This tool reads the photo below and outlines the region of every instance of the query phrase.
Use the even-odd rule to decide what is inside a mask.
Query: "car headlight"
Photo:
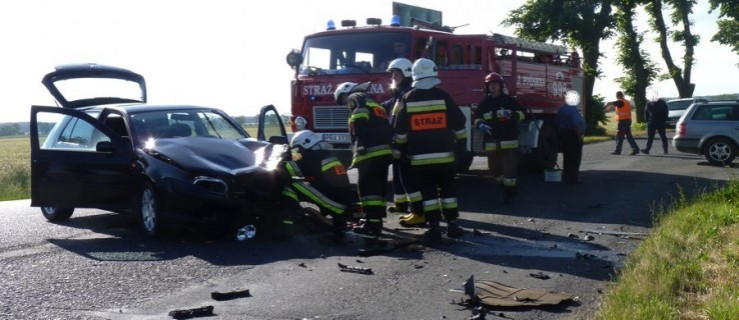
[[[297,130],[303,130],[305,129],[307,124],[307,120],[303,117],[301,116],[297,116],[294,121],[295,125]]]

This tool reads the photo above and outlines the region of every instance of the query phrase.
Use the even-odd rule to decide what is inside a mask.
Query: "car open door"
[[[81,208],[88,207],[112,209],[130,207],[132,187],[133,154],[131,146],[117,134],[99,121],[84,112],[68,108],[33,106],[31,110],[31,206]]]
[[[288,144],[286,131],[280,114],[273,105],[269,105],[262,107],[259,117],[257,139],[276,144]]]

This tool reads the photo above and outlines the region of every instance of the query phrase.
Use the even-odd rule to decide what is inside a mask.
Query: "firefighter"
[[[389,207],[389,211],[406,213],[401,216],[401,225],[408,227],[421,225],[425,224],[425,220],[422,214],[421,195],[410,172],[410,162],[406,159],[401,159],[399,152],[394,152],[393,157],[392,166],[394,197],[394,205]],[[399,58],[390,62],[387,71],[391,73],[392,82],[391,87],[393,97],[381,104],[389,115],[389,120],[391,123],[399,110],[397,102],[403,95],[411,89],[412,77],[412,62],[404,58]]]
[[[524,118],[524,110],[516,100],[504,92],[505,84],[504,80],[500,74],[494,72],[487,75],[484,80],[486,96],[479,104],[475,114],[475,125],[483,135],[484,149],[488,154],[489,166],[492,174],[503,187],[503,197],[504,203],[509,203],[516,197],[517,189],[517,181],[516,177],[518,160],[518,125]]]
[[[357,168],[358,173],[357,184],[362,210],[365,216],[365,221],[361,226],[354,228],[354,232],[359,234],[376,237],[380,235],[382,230],[382,219],[386,213],[386,195],[388,170],[392,157],[391,145],[392,137],[392,132],[385,109],[365,93],[369,83],[349,87],[344,84],[340,85],[335,94],[339,103],[345,102],[351,113],[349,120],[349,131],[353,152],[351,168]]]
[[[338,243],[343,240],[346,227],[346,216],[354,199],[350,187],[350,182],[344,166],[330,149],[330,145],[321,139],[321,136],[309,130],[303,130],[295,134],[290,142],[291,148],[297,153],[293,160],[286,163],[286,169],[293,178],[292,184],[283,191],[283,195],[289,199],[289,205],[296,213],[299,208],[299,201],[309,202],[318,206],[323,216],[331,216],[333,221],[332,229],[334,238]],[[283,224],[292,225],[292,220],[284,219]]]
[[[447,236],[454,238],[463,236],[464,231],[456,222],[459,216],[457,200],[454,184],[454,169],[455,153],[463,147],[466,138],[465,127],[465,117],[448,93],[436,87],[440,82],[434,61],[422,58],[414,62],[412,70],[413,89],[404,95],[400,101],[398,113],[393,122],[395,135],[394,148],[398,150],[402,158],[407,158],[410,162],[412,173],[418,184],[422,197],[422,212],[430,227],[423,235],[428,240],[437,240],[441,238],[440,220],[443,213],[447,223]]]

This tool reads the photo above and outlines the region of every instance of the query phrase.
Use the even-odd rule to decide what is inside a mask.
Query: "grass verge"
[[[651,234],[629,258],[624,268],[620,272],[618,281],[607,295],[596,319],[739,319],[739,181],[733,179],[724,187],[712,193],[702,195],[694,201],[688,201],[683,197],[673,206],[675,210],[666,215],[666,208],[656,208],[660,213],[655,227]]]
[[[25,136],[19,137],[6,137],[0,138],[0,201],[22,199],[30,198],[30,142],[29,137]]]

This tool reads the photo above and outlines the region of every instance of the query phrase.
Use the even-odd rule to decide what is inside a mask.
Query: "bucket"
[[[562,170],[558,169],[545,169],[544,172],[544,178],[546,182],[561,182],[562,180]]]

